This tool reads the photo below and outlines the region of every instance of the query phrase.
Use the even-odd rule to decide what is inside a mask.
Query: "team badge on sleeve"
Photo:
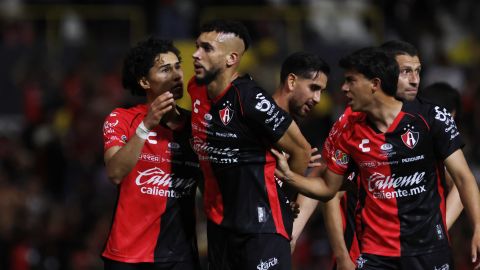
[[[337,149],[334,154],[334,157],[333,157],[336,163],[341,166],[346,166],[348,164],[349,160],[349,156],[345,153],[338,149]]]

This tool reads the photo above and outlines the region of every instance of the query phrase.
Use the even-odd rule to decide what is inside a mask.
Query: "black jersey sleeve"
[[[464,144],[452,115],[444,108],[437,105],[431,105],[429,112],[429,120],[434,144],[434,148],[438,157],[442,160],[446,159],[449,156],[454,152],[464,146]]]
[[[242,89],[245,91],[241,91],[243,112],[246,119],[256,130],[258,134],[269,139],[273,142],[277,142],[283,135],[291,124],[292,120],[289,114],[278,106],[270,95],[266,93],[263,89],[255,85],[250,84],[249,89]]]

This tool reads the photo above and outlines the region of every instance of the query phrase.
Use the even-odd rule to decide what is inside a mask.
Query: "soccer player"
[[[122,78],[124,87],[135,95],[146,96],[146,103],[126,109],[117,108],[106,118],[103,129],[105,151],[104,156],[108,177],[118,188],[117,204],[111,229],[103,254],[106,270],[160,269],[179,270],[187,269],[200,270],[195,233],[194,200],[197,183],[202,178],[197,156],[190,147],[189,140],[191,136],[190,113],[175,105],[175,100],[183,96],[183,73],[178,49],[169,41],[152,38],[140,43],[129,51],[124,62]]]
[[[355,169],[352,165],[346,175],[347,176],[341,191],[331,200],[324,204],[321,204],[325,220],[325,224],[332,248],[335,264],[333,269],[342,270],[354,269],[356,259],[360,253],[356,236],[355,227],[355,211],[357,203],[357,189],[355,174]],[[416,48],[412,45],[406,42],[393,40],[383,44],[379,47],[397,60],[400,70],[397,87],[396,97],[401,100],[410,101],[414,100],[417,94],[420,81],[421,64]],[[325,142],[322,154],[324,160],[333,158],[334,152],[331,147],[340,135],[343,127],[348,119],[361,118],[363,113],[352,112],[351,108],[348,106],[344,113],[335,123],[332,127],[329,136]],[[294,222],[292,247],[309,218],[317,206],[318,201],[299,195],[298,201],[301,210],[299,216]],[[447,228],[450,228],[459,215],[463,208],[455,186],[448,177],[447,182],[451,188],[447,198]],[[318,168],[313,170],[310,176],[321,175],[325,168]]]
[[[347,126],[333,146],[335,155],[333,159],[326,160],[328,168],[323,177],[308,178],[289,170],[285,157],[273,149],[272,151],[279,161],[277,175],[307,196],[327,200],[334,196],[342,184],[343,176],[350,161],[357,165],[359,181],[359,235],[361,256],[357,260],[357,269],[443,269],[453,267],[445,221],[445,189],[444,164],[457,185],[463,204],[473,224],[474,232],[471,248],[472,261],[475,262],[480,251],[480,198],[475,180],[466,162],[461,148],[463,144],[451,114],[439,106],[418,101],[401,103],[394,96],[398,80],[399,69],[395,60],[379,49],[365,48],[340,60],[340,66],[345,69],[345,81],[342,87],[354,112],[360,111],[365,113],[365,117],[346,122]]]
[[[204,206],[208,221],[207,225],[209,269],[291,269],[290,238],[293,216],[284,192],[274,179],[276,160],[269,150],[273,146],[287,153],[290,157],[288,162],[294,171],[303,173],[309,161],[310,155],[310,146],[288,113],[278,107],[272,98],[248,75],[239,76],[237,69],[243,55],[248,48],[250,39],[247,29],[239,22],[218,20],[204,24],[196,41],[197,50],[193,53],[195,76],[189,83],[188,90],[192,99],[193,108],[192,119],[193,147],[198,156],[205,179]]]

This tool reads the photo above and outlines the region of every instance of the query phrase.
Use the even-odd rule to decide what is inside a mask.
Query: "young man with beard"
[[[188,89],[192,100],[193,113],[192,117],[193,147],[199,157],[201,168],[205,178],[204,205],[208,221],[207,225],[209,269],[291,269],[290,238],[293,215],[282,188],[276,182],[274,176],[276,162],[269,149],[273,146],[289,154],[289,163],[294,171],[303,172],[307,166],[310,156],[310,147],[295,123],[285,111],[279,108],[272,98],[247,75],[240,76],[237,70],[243,54],[248,48],[250,39],[246,28],[238,22],[217,20],[204,24],[196,41],[197,50],[193,53],[195,76],[189,83]]]
[[[194,202],[197,183],[202,177],[197,157],[191,148],[189,142],[191,135],[189,112],[175,105],[175,101],[183,96],[183,73],[180,63],[180,55],[178,49],[169,41],[151,38],[140,43],[129,51],[124,62],[122,78],[124,87],[135,95],[146,96],[146,103],[126,109],[117,108],[106,118],[103,129],[105,151],[104,156],[108,177],[118,188],[118,197],[112,227],[102,256],[107,270],[136,270],[147,269],[170,270],[200,270],[195,231]]]
[[[348,166],[351,162],[357,166],[359,180],[358,233],[361,255],[357,261],[357,269],[445,269],[452,266],[452,262],[445,221],[445,181],[443,163],[459,188],[459,192],[466,210],[473,223],[474,232],[471,248],[472,261],[475,262],[480,251],[480,200],[476,183],[461,151],[462,143],[454,121],[450,114],[443,108],[416,100],[403,103],[394,98],[398,81],[399,69],[394,59],[377,48],[365,48],[340,60],[340,66],[345,69],[345,81],[342,87],[354,112],[365,112],[364,116],[347,121],[346,126],[333,146],[335,155],[333,159],[326,160],[328,168],[323,177],[308,178],[290,171],[284,156],[273,150],[279,161],[278,176],[307,196],[328,200],[333,197],[343,182],[343,176],[348,170]]]
[[[350,166],[340,192],[331,200],[321,205],[325,220],[325,224],[332,249],[335,263],[332,269],[343,270],[350,270],[355,269],[355,262],[360,253],[355,228],[355,214],[357,203],[357,185],[355,168]],[[401,100],[408,101],[415,100],[420,82],[421,65],[416,48],[407,42],[399,41],[390,41],[381,45],[380,49],[396,59],[400,70],[397,87],[396,97]],[[343,128],[349,119],[361,118],[363,113],[352,112],[351,108],[347,107],[345,111],[332,127],[328,137],[325,142],[322,152],[322,158],[326,160],[334,158],[334,152],[332,146],[341,134]],[[297,202],[300,206],[300,215],[294,222],[292,247],[306,223],[318,204],[316,200],[300,195]],[[450,189],[447,198],[447,210],[446,219],[448,229],[458,217],[463,207],[454,184],[447,178]],[[325,168],[315,168],[308,176],[323,175]]]

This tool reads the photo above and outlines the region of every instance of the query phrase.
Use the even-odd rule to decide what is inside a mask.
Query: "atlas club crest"
[[[219,112],[220,118],[222,122],[225,126],[229,124],[229,123],[233,117],[234,112],[227,104],[227,106],[220,110]]]
[[[405,132],[405,133],[401,135],[401,138],[404,144],[411,149],[413,149],[416,145],[419,139],[419,132],[414,132],[409,129]]]

